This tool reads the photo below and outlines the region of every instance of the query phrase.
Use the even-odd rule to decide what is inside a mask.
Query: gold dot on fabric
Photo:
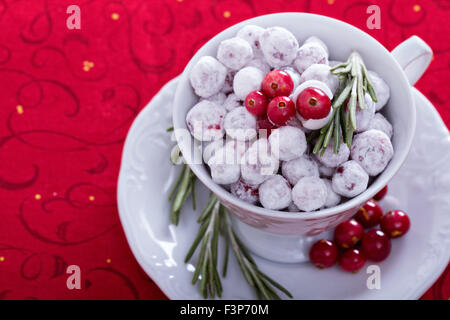
[[[0,262],[1,262],[5,261],[5,257],[1,256],[0,258]]]
[[[42,198],[41,194],[36,194],[35,197],[36,200],[41,200]]]
[[[335,0],[328,0],[328,4],[332,5],[333,3],[334,5]]]
[[[177,2],[182,2],[184,0],[177,0]]]
[[[231,16],[231,12],[229,11],[224,11],[223,15],[225,18],[229,18]]]
[[[107,258],[109,259],[106,259],[106,263],[109,263],[107,264],[111,263],[111,259]]]
[[[85,72],[89,71],[93,66],[94,68],[94,63],[90,61],[83,61],[83,69]]]
[[[90,197],[89,195],[89,200],[92,201],[96,200],[95,199],[95,197],[91,195]]]
[[[18,114],[23,114],[24,110],[23,111],[23,106],[21,105],[17,105],[16,108]]]
[[[421,6],[417,4],[413,6],[413,10],[416,12],[422,11],[421,10]]]
[[[114,20],[118,20],[120,17],[121,16],[117,13],[112,13],[111,15],[111,19]]]

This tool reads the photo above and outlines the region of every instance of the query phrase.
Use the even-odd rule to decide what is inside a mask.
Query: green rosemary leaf
[[[341,129],[340,112],[336,112],[334,120],[335,121],[334,126],[334,135],[333,133],[334,139],[334,143],[333,150],[335,154],[338,154],[340,149],[340,137]]]
[[[317,154],[322,147],[325,137],[325,135],[323,134],[321,134],[314,147],[313,152],[315,154]]]

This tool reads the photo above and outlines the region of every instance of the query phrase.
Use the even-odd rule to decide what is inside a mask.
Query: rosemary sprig
[[[195,270],[192,280],[192,284],[195,285],[199,279],[200,281],[200,292],[205,299],[209,297],[214,298],[216,296],[221,297],[223,291],[220,276],[217,270],[218,258],[218,247],[220,231],[221,221],[224,212],[220,203],[215,197],[210,197],[211,202],[212,206],[207,205],[200,215],[199,217],[200,229],[194,241],[185,258],[185,263],[189,262],[197,249],[200,245],[200,253],[199,253]]]
[[[254,290],[258,298],[263,299],[281,299],[275,290],[275,288],[292,298],[290,292],[265,274],[261,272],[245,246],[235,233],[229,215],[225,208],[211,192],[208,202],[200,214],[197,221],[200,223],[200,228],[198,233],[185,258],[186,263],[191,260],[196,250],[200,248],[196,264],[195,271],[192,278],[192,284],[195,285],[200,279],[200,284],[199,288],[202,295],[205,299],[209,297],[213,299],[216,295],[221,298],[222,292],[222,287],[221,278],[218,272],[218,247],[219,237],[222,233],[225,240],[225,248],[223,265],[222,270],[222,277],[225,277],[227,272],[229,249],[231,247],[233,251],[243,275],[247,282]]]
[[[367,91],[374,102],[378,102],[376,93],[362,58],[357,51],[353,51],[350,55],[347,61],[332,68],[331,72],[339,78],[340,82],[340,86],[332,102],[333,116],[330,120],[327,125],[311,134],[309,139],[312,141],[316,139],[315,146],[313,150],[314,155],[320,152],[322,156],[333,137],[333,152],[338,154],[340,147],[341,134],[345,143],[350,147],[353,139],[353,134],[356,129],[356,114],[357,104],[361,109],[365,109],[365,99],[364,97]]]
[[[275,290],[276,288],[292,299],[293,297],[289,291],[262,272],[261,272],[245,246],[235,233],[229,216],[227,212],[224,216],[224,228],[225,236],[232,248],[241,270],[247,282],[254,290],[258,299],[273,300],[279,300],[281,299]]]
[[[196,210],[196,196],[195,189],[196,177],[187,164],[183,164],[180,172],[176,180],[169,193],[169,197],[168,198],[171,203],[171,212],[170,210],[171,224],[178,225],[180,217],[181,210],[188,198],[192,195],[192,199],[193,209]],[[171,152],[171,161],[175,166],[181,159],[182,161],[180,150],[177,145]]]

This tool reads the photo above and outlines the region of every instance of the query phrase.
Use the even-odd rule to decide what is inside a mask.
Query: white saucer
[[[282,264],[255,257],[261,269],[292,292],[295,299],[417,299],[429,288],[444,270],[450,258],[450,171],[448,167],[450,160],[450,138],[448,130],[432,105],[421,93],[413,89],[416,103],[418,124],[412,149],[405,164],[389,185],[389,195],[380,203],[384,209],[403,209],[410,215],[412,224],[410,231],[404,238],[394,240],[391,254],[387,260],[379,264],[381,271],[381,289],[368,289],[366,283],[368,276],[365,267],[356,274],[345,273],[336,267],[320,271],[308,263],[298,264]],[[165,129],[171,126],[171,103],[176,85],[176,79],[168,83],[141,112],[130,129],[124,148],[118,186],[118,206],[123,227],[132,251],[142,267],[170,299],[201,299],[198,288],[189,284],[195,267],[182,261],[197,232],[196,213],[192,211],[190,201],[182,213],[179,227],[169,224],[169,205],[167,195],[179,169],[169,163],[170,148],[174,145]],[[244,280],[230,251],[231,257],[228,276],[224,281],[224,299],[256,299],[253,293]],[[199,207],[206,203],[208,195],[207,190],[198,184]]]

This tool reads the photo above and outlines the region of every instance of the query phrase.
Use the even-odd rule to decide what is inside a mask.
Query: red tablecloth
[[[434,62],[417,86],[436,106],[446,123],[450,124],[449,68],[450,0],[349,1],[337,0],[147,0],[140,1],[122,0],[75,1],[71,0],[0,0],[0,263],[0,299],[80,299],[103,298],[128,299],[165,299],[164,295],[139,267],[128,247],[118,217],[116,205],[116,185],[123,141],[134,118],[164,83],[180,73],[197,48],[218,32],[235,23],[257,15],[285,11],[300,11],[317,13],[341,19],[369,32],[389,49],[415,33],[430,44],[435,52]],[[423,298],[429,299],[448,299],[450,295],[450,276],[448,267],[445,273]],[[380,4],[382,17],[381,30],[369,31],[366,27],[366,8],[371,4]],[[66,265],[79,265],[82,271],[82,289],[69,291],[66,287]],[[81,30],[67,30],[67,6],[77,4],[81,9]]]

